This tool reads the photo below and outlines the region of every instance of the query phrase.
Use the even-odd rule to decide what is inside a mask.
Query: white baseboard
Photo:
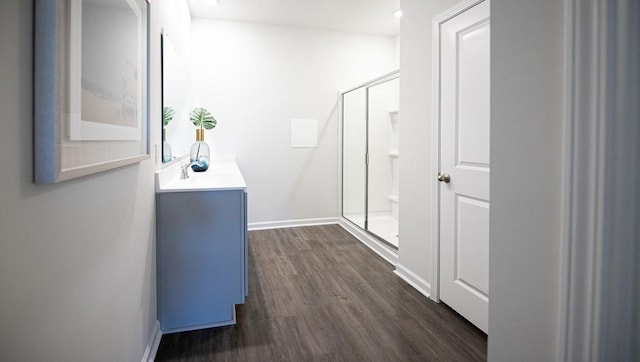
[[[394,266],[398,263],[398,258],[397,251],[383,243],[343,218],[338,218],[338,224],[350,233],[365,245],[389,263]]]
[[[394,273],[422,294],[429,298],[430,298],[431,294],[431,286],[429,283],[407,268],[400,264],[397,264]]]
[[[334,217],[329,217],[327,218],[301,219],[263,222],[249,223],[248,226],[248,230],[260,230],[282,228],[323,225],[334,224],[338,224],[338,218]]]
[[[152,333],[147,344],[144,354],[142,358],[142,362],[153,362],[155,359],[162,335],[162,333],[160,329],[160,325],[158,321],[156,321],[153,328]]]

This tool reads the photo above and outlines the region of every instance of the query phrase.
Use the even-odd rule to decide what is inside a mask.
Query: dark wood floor
[[[249,232],[249,295],[245,304],[237,306],[237,325],[164,335],[161,340],[155,361],[423,361],[436,360],[475,361],[486,360],[486,335],[446,306],[429,300],[392,273],[392,267],[356,240],[338,225],[321,226],[255,231]]]

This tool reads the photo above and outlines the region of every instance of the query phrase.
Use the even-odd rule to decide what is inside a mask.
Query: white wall
[[[8,0],[0,3],[0,47],[3,51],[0,60],[0,166],[0,294],[0,361],[140,361],[156,318],[154,229],[155,225],[153,173],[156,167],[152,158],[138,164],[55,185],[33,185],[32,180],[32,121],[33,5],[32,1]],[[157,0],[152,6],[150,117],[159,121],[151,123],[152,145],[160,140],[159,61],[160,11],[170,0]]]
[[[401,41],[400,38],[400,34],[399,34],[395,36],[394,37],[394,49],[395,55],[394,62],[396,66],[396,68],[399,68],[400,64],[400,45]]]
[[[491,103],[492,121],[491,130],[491,201],[489,343],[489,359],[495,361],[512,361],[516,360],[545,361],[554,360],[558,342],[559,292],[560,270],[561,215],[563,84],[563,2],[553,1],[491,0]]]
[[[400,65],[401,71],[400,94],[400,119],[401,127],[400,134],[399,183],[400,214],[399,225],[400,230],[399,267],[408,269],[426,284],[425,289],[430,286],[431,280],[431,204],[437,201],[432,197],[429,180],[436,176],[429,173],[431,158],[432,90],[432,20],[435,16],[454,5],[458,0],[436,0],[427,2],[420,0],[402,0],[403,17],[401,23],[401,46]]]
[[[315,218],[336,217],[338,210],[338,127],[338,90],[348,88],[393,70],[394,64],[393,38],[299,28],[200,19],[192,19],[192,78],[194,82],[194,106],[202,106],[210,110],[219,123],[214,130],[206,132],[205,139],[211,146],[213,154],[235,154],[249,188],[249,223]],[[312,118],[318,120],[319,148],[290,148],[290,122],[291,118]]]

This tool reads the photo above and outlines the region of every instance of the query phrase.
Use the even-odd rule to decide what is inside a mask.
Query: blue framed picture
[[[147,0],[35,0],[34,69],[34,179],[35,183],[55,183],[139,162],[149,158],[148,81],[148,67],[149,5]]]

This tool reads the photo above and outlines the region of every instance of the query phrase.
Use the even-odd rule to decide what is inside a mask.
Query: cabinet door
[[[249,262],[248,247],[248,195],[246,191],[242,193],[244,198],[243,205],[243,212],[244,216],[243,223],[243,232],[244,250],[245,250],[243,263],[244,273],[244,296],[248,296],[249,291],[248,286],[249,288],[248,279],[248,266]]]
[[[157,202],[158,230],[157,241],[158,312],[162,330],[192,329],[188,326],[195,326],[228,322],[233,320],[233,304],[244,303],[245,289],[245,233],[244,191],[214,191],[210,192],[187,192],[159,194]]]

